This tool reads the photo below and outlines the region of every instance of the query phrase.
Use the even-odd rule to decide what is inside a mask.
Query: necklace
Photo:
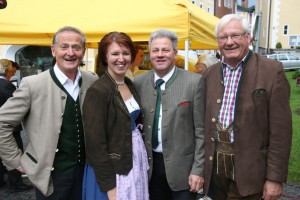
[[[123,81],[115,81],[117,85],[124,85],[125,83],[124,79]]]

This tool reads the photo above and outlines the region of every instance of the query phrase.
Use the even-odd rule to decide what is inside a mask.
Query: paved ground
[[[0,188],[0,200],[35,200],[34,190],[33,189],[25,192],[10,194],[8,190],[8,186]],[[300,186],[298,186],[290,184],[285,184],[284,187],[284,194],[281,200],[300,200]],[[29,183],[27,179],[28,178],[24,178],[24,182],[28,184]]]
[[[34,189],[24,192],[10,194],[8,190],[8,186],[7,185],[1,188],[0,189],[0,200],[35,200],[35,196]],[[279,200],[300,200],[300,185],[289,184],[285,184],[284,187],[284,192],[283,197]],[[24,146],[26,146],[28,142],[28,141],[25,135],[22,133],[23,140]],[[27,177],[24,177],[24,183],[27,184],[31,184]]]

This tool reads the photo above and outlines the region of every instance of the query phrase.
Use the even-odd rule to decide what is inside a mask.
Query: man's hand
[[[23,167],[21,166],[17,168],[18,171],[22,173],[25,173],[25,171]]]
[[[116,187],[112,189],[107,192],[108,198],[110,200],[116,200]]]
[[[282,183],[279,183],[274,181],[268,180],[267,179],[264,185],[263,198],[265,200],[275,200],[280,198],[283,192],[283,190]]]
[[[190,175],[189,178],[190,192],[198,192],[202,187],[203,189],[204,178],[196,175]]]

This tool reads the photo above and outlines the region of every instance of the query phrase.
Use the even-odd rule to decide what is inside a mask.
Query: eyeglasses
[[[217,38],[220,43],[225,43],[227,42],[229,37],[235,42],[241,39],[242,37],[242,36],[246,34],[246,32],[242,33],[237,33],[232,35],[226,36],[221,36]]]

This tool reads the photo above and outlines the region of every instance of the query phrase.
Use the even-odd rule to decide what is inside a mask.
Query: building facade
[[[225,15],[228,14],[232,13],[236,13],[237,7],[237,0],[188,0],[197,6],[203,9],[217,17],[220,18]]]
[[[260,43],[259,41],[260,52],[263,54],[271,53],[278,48],[276,48],[276,44],[280,43],[283,49],[287,50],[289,49],[293,49],[300,45],[300,25],[299,20],[300,14],[299,10],[300,6],[300,0],[256,0],[256,10],[257,14],[261,16],[261,24],[259,33],[260,35]]]

